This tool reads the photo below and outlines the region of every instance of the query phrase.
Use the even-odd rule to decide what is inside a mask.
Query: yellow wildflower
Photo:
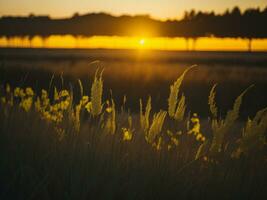
[[[198,141],[202,139],[202,136],[199,132],[196,136],[196,140]]]
[[[67,97],[70,96],[68,91],[66,90],[62,90],[61,92],[60,90],[59,97],[59,98],[63,97]]]
[[[177,138],[173,137],[171,137],[171,141],[177,146],[178,146],[179,142]]]
[[[70,104],[71,103],[67,100],[65,101],[60,102],[60,106],[61,110],[67,110]]]
[[[43,99],[48,98],[48,94],[46,90],[42,89],[41,92],[41,98]]]
[[[32,103],[33,103],[32,98],[25,98],[27,99],[23,99],[20,104],[21,107],[27,112],[31,109]]]
[[[85,107],[88,112],[90,113],[92,110],[92,102],[88,102]]]
[[[106,110],[109,114],[110,113],[112,112],[112,107],[107,107]]]
[[[190,122],[191,127],[189,127],[190,129],[188,132],[188,134],[192,134],[196,136],[200,133],[200,121],[197,114],[195,113],[194,113],[192,118],[190,119],[191,123]]]
[[[19,92],[19,96],[22,98],[26,97],[25,96],[25,94],[24,89],[21,88]]]
[[[47,120],[50,120],[51,118],[51,116],[49,112],[48,111],[44,111],[46,112],[43,112],[43,118]]]
[[[18,87],[16,87],[14,91],[14,95],[15,97],[19,97],[20,95],[20,88]]]
[[[132,138],[132,133],[129,129],[125,128],[122,128],[123,134],[123,141],[130,141]]]
[[[26,90],[26,95],[31,96],[35,95],[34,94],[33,90],[31,89],[33,88],[27,87]]]
[[[89,99],[89,97],[87,96],[83,96],[82,99],[82,105],[84,106],[88,103]]]

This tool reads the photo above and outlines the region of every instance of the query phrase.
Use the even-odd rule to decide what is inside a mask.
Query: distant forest
[[[17,36],[22,37],[27,37],[30,39],[37,35],[43,38],[49,37],[51,35],[64,35],[69,34],[77,37],[102,35],[103,36],[135,36],[142,33],[147,30],[151,34],[148,36],[177,37],[182,37],[195,40],[200,37],[208,37],[212,36],[221,38],[225,37],[236,38],[243,38],[248,39],[248,47],[250,50],[252,39],[259,38],[267,38],[267,6],[264,10],[248,8],[242,13],[238,7],[235,7],[231,10],[227,10],[222,14],[216,14],[213,12],[197,12],[193,10],[185,13],[182,19],[178,20],[170,20],[162,21],[153,19],[148,15],[142,15],[130,16],[126,15],[118,16],[119,17],[104,13],[91,13],[83,15],[76,13],[71,18],[57,19],[53,19],[48,16],[36,16],[32,14],[26,17],[4,16],[0,18],[0,36],[4,36],[8,38]]]

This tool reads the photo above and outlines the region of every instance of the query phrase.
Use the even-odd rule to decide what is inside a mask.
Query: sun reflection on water
[[[30,39],[29,37],[11,37],[13,38],[0,37],[0,47],[19,47],[46,48],[88,48],[125,49],[142,49],[165,50],[197,50],[208,51],[217,50],[228,51],[226,50],[235,51],[247,51],[248,47],[248,40],[244,39],[223,38],[205,37],[199,38],[196,40],[186,40],[183,38],[152,37],[143,38],[137,37],[104,36],[99,36],[87,37],[79,36],[75,37],[71,35],[66,35],[62,36],[58,35],[52,35],[48,37],[44,37],[36,36]],[[252,43],[252,50],[261,51],[267,51],[267,39],[254,39]]]

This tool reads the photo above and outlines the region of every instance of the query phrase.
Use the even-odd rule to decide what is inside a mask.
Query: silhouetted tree
[[[30,40],[36,35],[40,35],[44,40],[51,35],[61,35],[70,34],[77,38],[82,35],[87,36],[102,35],[111,36],[115,35],[120,36],[129,36],[142,35],[147,29],[151,32],[150,36],[177,37],[184,37],[186,42],[187,49],[189,50],[189,40],[193,40],[193,51],[195,48],[195,44],[198,38],[210,36],[218,37],[243,38],[248,40],[248,50],[251,51],[253,38],[267,38],[267,26],[265,25],[267,20],[267,7],[262,10],[258,9],[247,9],[242,13],[238,7],[234,7],[231,11],[227,10],[222,14],[216,14],[213,12],[197,12],[193,10],[185,12],[182,20],[173,20],[161,21],[153,19],[148,15],[141,15],[133,16],[123,15],[118,17],[103,13],[93,13],[82,15],[75,13],[71,18],[56,19],[52,19],[48,16],[38,16],[31,14],[27,17],[20,17],[4,16],[0,18],[0,36],[5,36],[8,38],[12,38],[16,36],[27,36]]]

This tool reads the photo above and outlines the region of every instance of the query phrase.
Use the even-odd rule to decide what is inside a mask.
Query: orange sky
[[[126,14],[148,14],[154,17],[162,19],[171,18],[181,18],[185,10],[197,9],[196,10],[222,12],[228,8],[232,8],[237,5],[243,10],[249,7],[258,7],[263,8],[267,6],[267,0],[147,0],[143,1],[139,0],[0,0],[0,16],[5,15],[27,15],[31,13],[54,16],[55,17],[64,17],[73,15],[76,12],[82,13],[95,12],[106,12],[117,15]]]

